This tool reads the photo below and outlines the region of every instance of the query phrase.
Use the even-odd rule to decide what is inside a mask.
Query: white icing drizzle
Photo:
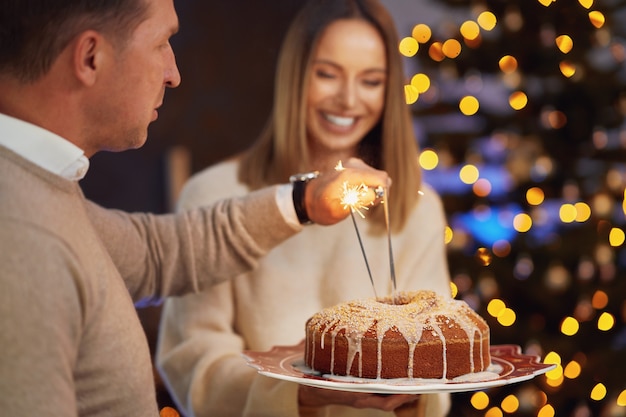
[[[333,331],[332,335],[331,352],[331,366],[330,370],[331,374],[334,373],[334,365],[335,345],[335,340],[337,332],[338,331]]]
[[[448,374],[447,353],[447,342],[444,336],[443,327],[456,325],[462,329],[467,336],[470,344],[470,372],[485,369],[482,340],[488,336],[488,328],[483,319],[479,316],[463,301],[445,298],[430,291],[417,291],[413,292],[400,292],[395,295],[395,305],[390,297],[379,299],[364,299],[356,300],[323,310],[313,316],[308,324],[317,330],[311,333],[321,333],[320,348],[324,349],[326,333],[331,335],[331,354],[330,373],[335,374],[335,338],[342,330],[348,344],[348,352],[345,375],[349,375],[355,358],[358,354],[358,377],[362,377],[363,364],[362,341],[365,334],[374,325],[377,337],[377,365],[376,378],[380,380],[382,371],[382,344],[385,333],[394,327],[405,339],[409,345],[407,377],[414,378],[414,353],[425,329],[440,340],[443,347],[442,351],[443,361],[442,378],[446,379]],[[476,367],[474,361],[475,344],[479,345],[481,361],[480,369]],[[486,330],[484,333],[475,321],[480,322]],[[314,353],[315,337],[310,343]],[[315,363],[313,357],[310,363]]]

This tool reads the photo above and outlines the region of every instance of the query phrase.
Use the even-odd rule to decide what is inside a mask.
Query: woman
[[[290,173],[327,169],[351,157],[360,157],[373,166],[387,171],[393,180],[388,205],[391,220],[398,290],[430,289],[449,295],[449,281],[443,241],[445,223],[441,202],[433,190],[420,183],[417,149],[409,110],[404,100],[402,62],[397,50],[397,34],[389,13],[377,0],[310,0],[292,23],[282,46],[277,68],[274,107],[269,122],[257,142],[244,154],[205,170],[192,178],[181,193],[180,208],[196,207],[224,197],[244,194],[265,185],[284,182]],[[351,299],[374,295],[352,221],[345,221],[328,229],[313,225],[271,252],[256,270],[196,296],[168,300],[164,308],[157,361],[165,381],[179,406],[190,416],[334,416],[440,416],[446,414],[449,398],[445,395],[380,395],[323,390],[263,376],[247,365],[241,353],[245,349],[264,351],[276,345],[294,345],[303,339],[305,320],[322,308]],[[390,294],[391,287],[384,213],[378,208],[367,211],[365,220],[356,217],[378,294]]]

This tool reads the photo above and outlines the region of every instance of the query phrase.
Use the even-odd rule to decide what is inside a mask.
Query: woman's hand
[[[305,407],[316,407],[334,404],[348,406],[361,409],[364,408],[371,408],[386,411],[393,411],[400,407],[419,401],[419,395],[409,394],[382,394],[360,393],[332,390],[300,385],[298,391],[298,397],[299,405]]]

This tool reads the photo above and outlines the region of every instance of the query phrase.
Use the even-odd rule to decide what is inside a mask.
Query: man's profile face
[[[165,87],[177,87],[180,82],[180,76],[169,40],[178,30],[178,19],[172,0],[150,0],[146,19],[137,26],[123,48],[117,47],[112,43],[110,58],[105,67],[101,95],[103,100],[99,103],[94,103],[96,107],[98,124],[101,129],[99,150],[109,150],[118,151],[140,147],[146,142],[148,125],[158,118],[158,109],[163,103]]]

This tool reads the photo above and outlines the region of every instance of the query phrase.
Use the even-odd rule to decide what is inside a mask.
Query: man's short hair
[[[104,34],[122,47],[139,23],[146,19],[150,0],[3,0],[0,4],[0,74],[8,74],[19,79],[23,82],[32,82],[47,73],[55,59],[74,37],[83,31],[92,29]]]

